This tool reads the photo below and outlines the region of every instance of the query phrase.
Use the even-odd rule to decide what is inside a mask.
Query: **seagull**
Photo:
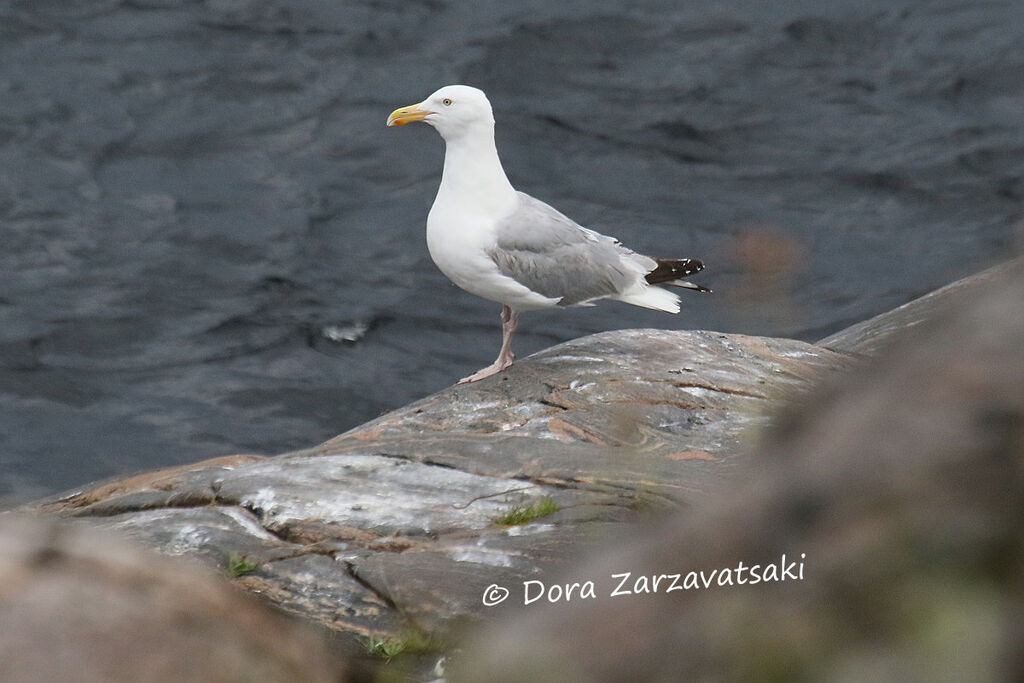
[[[492,106],[483,91],[466,85],[443,86],[420,103],[396,109],[388,116],[387,127],[420,121],[433,126],[447,144],[439,190],[427,217],[426,238],[431,258],[444,275],[463,290],[501,304],[502,341],[499,355],[492,364],[462,379],[459,383],[474,382],[501,372],[514,363],[511,341],[521,312],[554,307],[585,306],[606,298],[664,312],[679,313],[679,296],[656,285],[670,285],[706,293],[710,289],[683,279],[703,269],[702,261],[692,258],[653,258],[631,251],[616,239],[585,228],[542,201],[514,189],[504,171],[496,149]]]

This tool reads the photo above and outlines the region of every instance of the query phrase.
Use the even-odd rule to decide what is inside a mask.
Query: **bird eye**
[[[453,100],[449,98],[445,98],[442,100],[442,104],[446,106],[450,106],[453,104]]]

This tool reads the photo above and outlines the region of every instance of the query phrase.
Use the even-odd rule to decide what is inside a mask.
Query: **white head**
[[[494,120],[491,105],[482,90],[464,85],[450,85],[441,88],[419,103],[414,105],[397,109],[388,117],[387,126],[400,125],[410,122],[422,121],[433,126],[446,141],[452,140],[472,132],[489,132],[493,134]]]

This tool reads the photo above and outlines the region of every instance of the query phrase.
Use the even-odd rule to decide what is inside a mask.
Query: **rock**
[[[321,635],[233,587],[197,564],[129,546],[107,534],[50,519],[0,516],[0,624],[0,679],[13,682],[210,681],[247,683],[253,681],[345,681],[345,668]]]
[[[488,631],[468,646],[453,680],[523,681],[719,680],[1022,680],[1024,663],[1019,646],[1022,631],[1024,552],[1024,263],[1018,261],[972,282],[958,283],[873,322],[879,336],[924,314],[932,318],[890,338],[884,355],[818,390],[784,416],[746,469],[734,473],[731,489],[698,501],[684,512],[613,543],[549,581],[595,579],[598,599],[506,609]],[[653,593],[610,596],[617,584],[611,575],[632,572],[626,588],[635,589],[638,578],[678,573],[684,586],[692,570],[698,587]],[[739,562],[746,566],[776,564],[802,575],[753,585],[739,585]],[[829,341],[867,353],[876,347],[865,335],[871,324]],[[705,589],[699,571],[718,576]]]
[[[906,330],[935,317],[956,304],[979,294],[1021,263],[1020,259],[992,267],[978,274],[961,279],[884,313],[846,328],[817,342],[817,344],[838,352],[871,356],[876,355],[892,341],[893,336],[901,334]]]
[[[438,637],[487,614],[480,601],[489,584],[511,584],[548,574],[647,509],[687,505],[728,483],[745,449],[766,423],[770,412],[817,377],[847,368],[852,362],[842,354],[797,341],[712,333],[631,330],[599,334],[562,344],[517,363],[510,371],[488,381],[449,388],[308,450],[270,458],[236,455],[72,491],[36,504],[33,509],[86,521],[171,554],[201,557],[214,566],[225,566],[232,553],[250,558],[258,567],[238,581],[284,608],[356,638],[413,632]],[[555,502],[558,511],[524,524],[506,527],[495,522],[517,505],[525,507],[546,499]]]
[[[24,507],[115,532],[171,555],[198,557],[219,568],[244,555],[253,569],[235,581],[284,608],[374,649],[372,639],[390,638],[426,651],[414,664],[414,678],[439,676],[450,640],[486,621],[503,621],[515,599],[487,609],[481,602],[497,588],[582,576],[578,558],[624,533],[627,539],[639,533],[632,524],[651,509],[686,508],[684,516],[665,528],[664,555],[657,555],[659,541],[611,541],[636,553],[636,563],[590,565],[585,571],[656,570],[766,557],[777,550],[808,553],[808,568],[841,576],[824,537],[798,542],[789,526],[807,517],[839,537],[848,530],[823,513],[853,490],[864,500],[896,507],[900,497],[891,495],[892,453],[864,452],[865,434],[878,441],[892,437],[884,419],[904,413],[888,399],[868,404],[876,421],[830,422],[829,400],[818,398],[804,409],[827,425],[816,448],[845,443],[817,465],[804,445],[793,458],[780,442],[750,459],[774,413],[817,383],[839,380],[859,386],[864,355],[875,352],[874,338],[945,308],[950,292],[987,292],[968,280],[824,342],[838,350],[791,340],[718,333],[629,330],[603,333],[564,343],[520,361],[505,373],[479,383],[455,386],[388,414],[314,448],[273,457],[231,456],[85,487]],[[691,637],[701,618],[728,620],[709,608],[684,625],[670,611],[702,603],[702,596],[679,599],[668,600],[593,600],[544,616],[531,606],[545,643],[535,643],[520,624],[507,633],[516,647],[538,646],[538,670],[508,669],[524,681],[538,673],[590,676],[549,629],[584,629],[575,619],[587,613],[589,643],[601,651],[594,661],[613,667],[619,647],[645,637],[671,651],[668,666],[683,666],[680,649],[644,631],[644,619],[666,619],[673,629],[666,637]],[[470,660],[469,671],[487,678],[513,654],[492,637]],[[886,365],[889,381],[899,376],[909,389],[923,366],[909,357]],[[710,647],[694,660],[715,665],[722,651]],[[726,520],[698,512],[721,499]],[[741,592],[723,599],[749,612]],[[798,500],[794,511],[766,496]],[[946,394],[967,396],[966,388],[951,384]],[[909,407],[921,396],[900,395]]]

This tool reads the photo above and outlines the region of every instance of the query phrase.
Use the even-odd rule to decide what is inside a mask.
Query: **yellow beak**
[[[429,110],[421,108],[419,104],[397,109],[390,114],[387,120],[387,126],[400,125],[411,122],[421,121],[430,114],[435,113]]]

